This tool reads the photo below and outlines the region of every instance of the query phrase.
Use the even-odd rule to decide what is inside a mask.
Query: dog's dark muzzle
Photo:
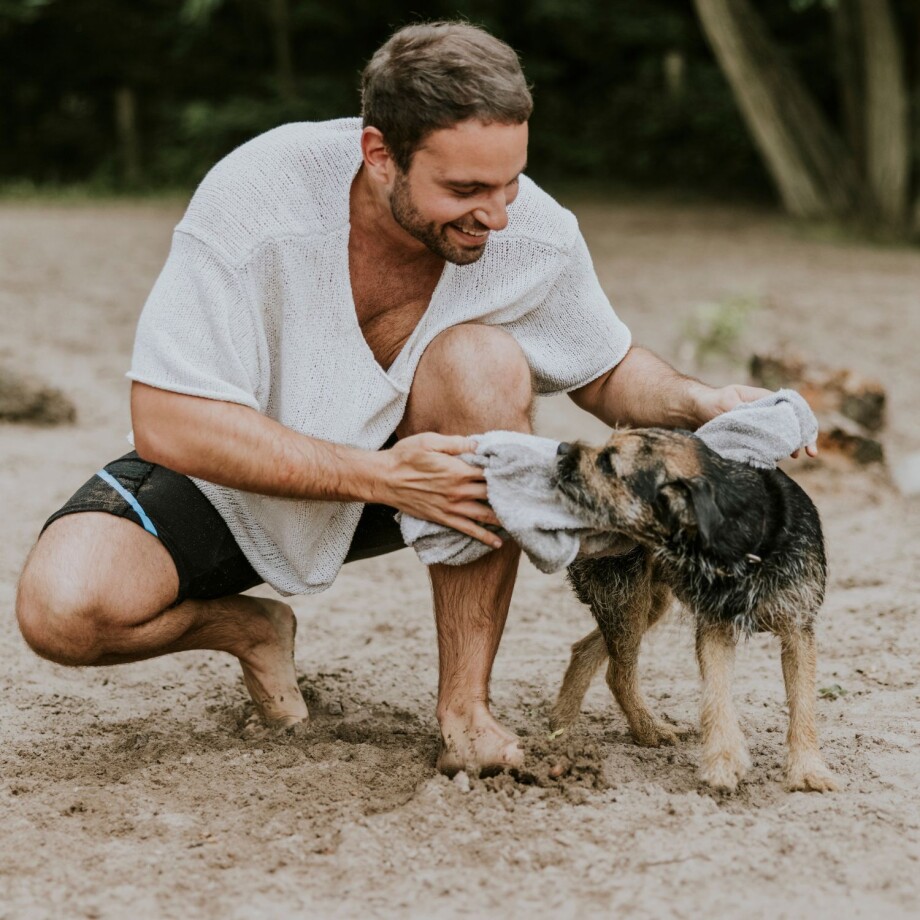
[[[555,471],[555,485],[564,487],[571,484],[577,475],[577,471],[579,452],[577,446],[566,442],[561,442],[557,449],[557,459]]]

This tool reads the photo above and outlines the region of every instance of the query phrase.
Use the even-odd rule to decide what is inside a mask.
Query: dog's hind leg
[[[550,724],[553,732],[568,728],[577,718],[585,695],[595,674],[608,658],[606,646],[601,632],[596,629],[572,646],[572,655],[556,702],[551,713]]]
[[[816,646],[813,629],[806,628],[781,635],[781,658],[789,712],[789,727],[787,739],[786,785],[791,790],[827,792],[837,790],[838,786],[823,760],[818,747],[815,713],[816,693]]]
[[[750,757],[739,724],[731,693],[736,641],[731,626],[726,626],[698,623],[696,646],[703,687],[701,723],[703,745],[700,772],[701,781],[714,788],[733,792],[750,767]]]

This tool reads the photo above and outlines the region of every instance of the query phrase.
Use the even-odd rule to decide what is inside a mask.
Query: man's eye
[[[464,198],[468,198],[472,197],[478,193],[478,189],[467,189],[461,190],[457,189],[453,189],[452,192],[456,197]]]

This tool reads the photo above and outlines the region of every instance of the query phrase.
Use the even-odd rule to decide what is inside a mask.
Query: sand
[[[386,916],[873,917],[916,916],[920,869],[919,749],[918,500],[899,496],[884,469],[828,464],[789,466],[822,510],[830,562],[829,592],[819,622],[822,747],[843,788],[837,795],[789,794],[781,786],[786,718],[776,641],[757,636],[740,648],[735,694],[754,760],[753,772],[735,795],[713,794],[697,782],[699,694],[690,623],[674,613],[647,638],[643,659],[645,690],[655,708],[691,731],[679,747],[650,750],[634,745],[601,680],[590,691],[576,732],[548,743],[546,718],[573,643],[592,625],[560,576],[544,576],[524,562],[493,680],[494,711],[532,747],[530,771],[519,777],[450,781],[434,772],[436,653],[426,573],[409,551],[348,566],[327,594],[293,600],[299,619],[297,673],[316,722],[307,733],[273,736],[253,728],[238,666],[221,654],[197,652],[125,667],[75,670],[41,661],[24,646],[12,618],[16,575],[43,519],[100,465],[124,451],[129,424],[126,370],[137,314],[164,258],[181,206],[162,204],[0,205],[0,364],[64,389],[78,407],[77,425],[47,429],[1,425],[0,618],[0,917],[229,918]],[[638,340],[675,359],[685,319],[699,303],[741,296],[762,303],[745,327],[739,351],[784,344],[881,378],[891,397],[885,446],[893,461],[919,450],[917,342],[920,338],[920,252],[823,239],[766,212],[693,206],[575,203],[602,281]],[[539,431],[552,436],[602,438],[603,427],[562,397],[540,403]],[[714,380],[743,379],[743,366],[726,359],[706,372]],[[563,756],[574,766],[561,781],[547,777],[546,762]]]

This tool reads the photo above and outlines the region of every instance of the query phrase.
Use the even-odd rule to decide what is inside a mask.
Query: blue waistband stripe
[[[135,497],[129,492],[113,477],[104,469],[97,472],[97,475],[120,494],[137,514],[142,522],[144,529],[154,536],[159,536],[156,528]]]

